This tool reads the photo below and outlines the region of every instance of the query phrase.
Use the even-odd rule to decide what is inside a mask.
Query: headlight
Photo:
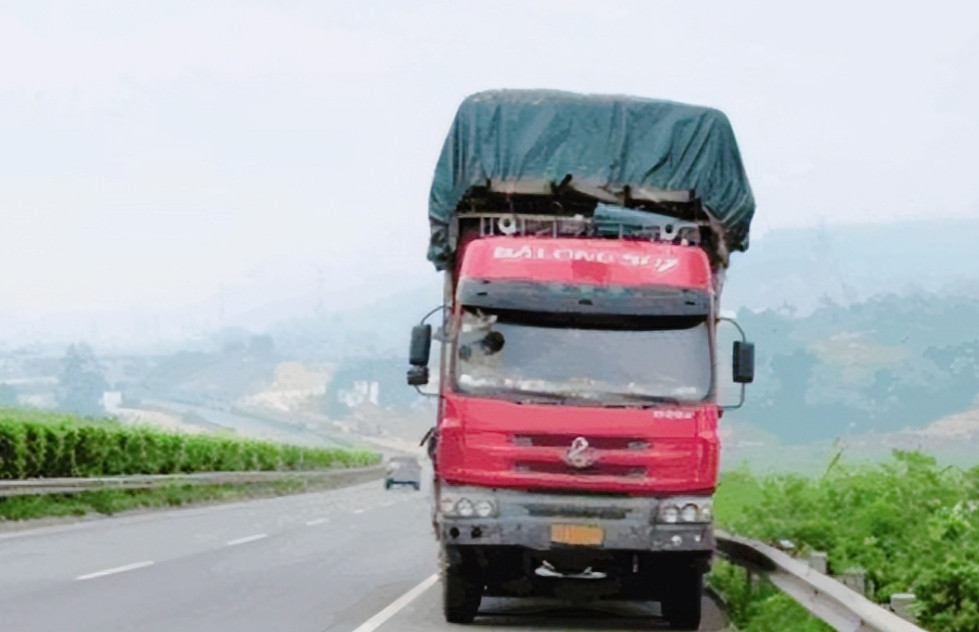
[[[463,498],[456,503],[455,510],[458,515],[462,517],[468,517],[472,516],[474,512],[474,508],[473,504],[468,498]]]
[[[671,524],[678,523],[710,523],[712,516],[712,500],[708,497],[674,497],[661,500],[658,511],[658,518],[659,522]]]
[[[447,518],[490,518],[496,516],[499,512],[497,503],[495,499],[481,490],[474,489],[472,494],[466,492],[469,490],[455,490],[451,492],[441,494],[437,506],[441,515]]]
[[[440,509],[443,514],[450,515],[454,512],[455,506],[455,500],[450,497],[442,497],[440,503]]]

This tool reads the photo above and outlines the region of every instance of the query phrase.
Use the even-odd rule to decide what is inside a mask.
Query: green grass
[[[851,567],[865,568],[869,582],[868,598],[884,604],[896,592],[913,592],[916,596],[920,624],[934,632],[974,632],[979,629],[979,466],[967,470],[938,464],[934,458],[918,452],[897,452],[885,463],[850,465],[833,459],[819,476],[784,474],[757,477],[744,469],[724,473],[716,494],[715,511],[718,527],[764,541],[791,540],[801,551],[816,550],[828,553],[830,574],[839,574]],[[765,632],[778,629],[829,630],[769,585],[747,591],[743,571],[722,563],[716,566],[709,581],[728,601],[736,624],[742,632]]]
[[[213,435],[195,435],[164,432],[150,427],[124,426],[112,420],[84,419],[69,415],[28,410],[0,410],[0,479],[109,476],[114,475],[187,473],[213,471],[291,471],[372,465],[380,462],[380,455],[369,451],[333,448],[313,448]]]
[[[744,518],[753,507],[760,503],[763,497],[761,482],[744,466],[737,469],[723,472],[720,477],[713,504],[714,513],[720,523],[721,519],[726,524],[731,524]]]
[[[138,490],[104,490],[69,494],[21,496],[0,498],[0,525],[5,521],[17,521],[53,517],[67,517],[94,514],[110,515],[134,509],[147,508],[176,507],[205,502],[236,500],[301,492],[310,489],[303,481],[291,480],[268,483],[255,483],[240,485],[204,485],[174,484],[154,489]]]

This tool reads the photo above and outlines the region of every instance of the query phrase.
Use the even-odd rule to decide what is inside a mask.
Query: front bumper
[[[598,549],[661,552],[710,552],[714,546],[713,528],[711,523],[668,523],[656,522],[660,499],[648,497],[618,497],[538,493],[509,490],[493,490],[452,486],[451,493],[455,495],[473,494],[482,497],[492,496],[499,511],[492,517],[449,517],[437,512],[436,519],[439,537],[445,544],[480,546],[517,546],[541,551],[583,547],[551,542],[552,525],[578,525],[601,528],[603,536],[600,544],[588,546]]]

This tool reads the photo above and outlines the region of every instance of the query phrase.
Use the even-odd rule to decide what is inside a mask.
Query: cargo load
[[[725,266],[729,252],[746,250],[755,203],[728,117],[716,109],[638,97],[590,95],[544,90],[499,90],[473,94],[460,105],[438,160],[429,200],[430,239],[428,257],[440,271],[446,268],[455,251],[454,219],[469,212],[500,211],[592,217],[598,204],[708,221],[715,235],[716,258]]]

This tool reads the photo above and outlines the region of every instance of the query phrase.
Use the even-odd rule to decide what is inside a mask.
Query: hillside
[[[974,324],[979,321],[979,299],[930,293],[888,295],[845,306],[825,306],[802,318],[768,310],[756,313],[743,308],[737,316],[757,345],[757,374],[745,407],[730,413],[730,419],[755,425],[791,443],[868,433],[890,433],[909,428],[920,428],[941,417],[966,410],[974,404],[979,394],[979,345]]]
[[[890,224],[829,225],[807,228],[772,230],[753,240],[746,254],[734,254],[725,289],[724,304],[729,309],[785,309],[791,313],[805,315],[828,303],[847,305],[881,294],[949,291],[979,296],[979,258],[975,250],[979,240],[979,218],[958,218],[894,222]]]
[[[433,272],[430,284],[394,291],[388,296],[358,307],[327,312],[319,316],[296,318],[280,321],[269,329],[275,340],[277,349],[291,358],[309,361],[336,360],[346,358],[394,355],[406,358],[410,330],[427,312],[441,304],[441,277]]]
[[[735,256],[725,291],[725,307],[738,310],[739,319],[757,345],[758,372],[744,409],[729,412],[725,419],[789,445],[871,433],[884,434],[923,427],[936,419],[969,409],[979,393],[979,341],[974,324],[979,321],[979,258],[971,249],[979,240],[979,220],[957,219],[770,231],[754,242],[746,255]],[[341,417],[351,413],[331,395],[362,380],[377,381],[386,407],[406,407],[416,399],[403,382],[409,328],[439,301],[439,276],[433,273],[431,285],[406,289],[362,307],[281,323],[272,329],[277,351],[285,357],[334,364],[337,383],[327,390],[327,413]],[[729,347],[725,342],[720,359],[723,368]]]
[[[735,256],[724,295],[725,308],[735,311],[757,348],[757,375],[744,408],[726,413],[724,421],[751,437],[739,450],[750,454],[752,446],[795,445],[861,436],[878,437],[921,430],[936,420],[971,409],[979,393],[979,260],[972,247],[979,242],[979,220],[959,219],[769,231],[753,243],[748,253]],[[409,328],[441,301],[440,276],[432,272],[430,283],[400,288],[377,300],[365,299],[357,306],[279,320],[264,332],[226,328],[187,344],[184,351],[164,356],[123,358],[107,362],[109,383],[128,397],[196,402],[259,404],[281,411],[291,407],[266,399],[299,399],[303,411],[341,420],[354,417],[363,393],[390,416],[419,404],[419,396],[404,384]],[[57,376],[61,359],[46,356],[51,366],[8,361],[11,372],[2,395],[12,401],[37,397],[18,378]],[[310,371],[297,395],[276,371],[299,362]],[[728,368],[730,338],[723,338],[718,362],[723,372]],[[932,429],[947,434],[952,424]],[[729,389],[723,401],[735,401]],[[414,425],[405,435],[418,433]]]

